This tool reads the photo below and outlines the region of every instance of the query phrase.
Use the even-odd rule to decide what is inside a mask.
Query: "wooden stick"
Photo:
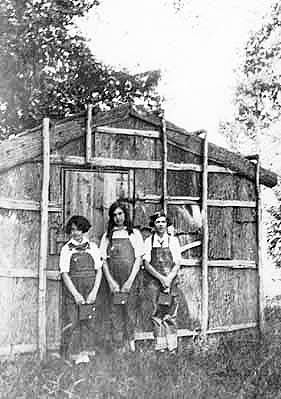
[[[181,253],[185,252],[185,251],[196,247],[201,246],[201,241],[196,241],[189,243],[183,246],[181,246]]]
[[[10,344],[5,346],[0,346],[0,357],[4,357],[11,358],[12,355],[30,353],[36,352],[37,348],[37,344],[18,344],[12,345],[14,344]],[[60,346],[60,342],[55,342],[48,345],[48,350],[54,351],[59,350]]]
[[[43,174],[42,181],[41,204],[41,218],[40,241],[39,271],[39,278],[38,309],[38,347],[40,359],[44,359],[46,355],[46,277],[47,255],[48,231],[48,202],[49,190],[50,168],[50,148],[49,125],[49,118],[44,118],[43,121]]]
[[[133,136],[144,137],[150,138],[159,139],[161,138],[161,134],[159,131],[155,130],[143,130],[135,129],[115,128],[106,126],[96,127],[96,131],[97,133],[110,134],[117,134]]]
[[[244,323],[231,325],[227,326],[223,326],[212,328],[206,331],[206,334],[210,335],[211,334],[216,334],[222,332],[230,332],[237,331],[245,329],[256,328],[257,324],[258,323],[252,322],[248,322],[250,323]],[[201,332],[200,330],[178,329],[177,332],[177,336],[180,337],[193,337],[198,336]],[[139,332],[135,333],[135,340],[153,340],[154,336],[153,332]]]
[[[29,200],[20,200],[4,198],[0,198],[0,208],[4,209],[17,210],[37,211],[41,211],[40,210],[41,205],[39,201]],[[53,202],[49,202],[48,206],[49,208],[49,212],[59,213],[62,212],[62,208],[60,205]]]
[[[257,265],[256,265],[255,261],[243,260],[209,260],[208,263],[208,267],[220,267],[238,269],[257,269]],[[201,259],[199,258],[191,258],[189,259],[182,259],[181,262],[181,266],[189,267],[200,266],[201,266]]]
[[[5,140],[0,143],[0,156],[1,162],[0,167],[0,171],[7,170],[16,165],[28,162],[36,157],[40,156],[42,148],[41,143],[41,129],[37,129],[22,136],[18,135],[13,139]],[[209,159],[226,167],[255,182],[255,165],[240,155],[214,145],[209,143]],[[61,122],[57,123],[52,129],[51,142],[51,148],[56,149],[64,145],[85,135],[85,125],[84,118],[85,112],[79,116],[78,114],[70,118],[66,118]],[[202,155],[201,148],[201,141],[198,137],[185,133],[183,129],[177,129],[174,134],[170,123],[168,129],[169,143],[179,145],[182,149],[200,156]],[[260,183],[272,187],[277,184],[277,174],[261,168],[260,171]],[[114,118],[104,118],[97,115],[95,118],[95,125],[104,124],[110,124],[114,122]]]
[[[258,279],[258,312],[259,330],[261,334],[264,330],[265,325],[264,310],[264,302],[265,304],[263,281],[263,263],[262,242],[263,238],[262,223],[262,205],[261,198],[260,175],[260,160],[257,156],[256,167],[256,186],[257,204],[256,202],[257,210],[257,240],[258,246],[257,257]]]
[[[203,162],[202,185],[202,219],[203,224],[202,229],[202,306],[201,323],[202,335],[206,337],[208,325],[208,143],[207,132],[204,137],[203,146]]]
[[[166,199],[168,204],[196,204],[200,201],[200,197],[181,197],[167,196]],[[136,201],[141,201],[151,203],[160,203],[161,199],[161,195],[155,195],[151,194],[153,195],[137,195],[136,197]]]
[[[91,159],[94,155],[93,153],[92,155],[92,115],[93,105],[91,104],[89,104],[87,108],[87,117],[86,136],[86,163],[90,163]]]
[[[211,267],[221,267],[239,269],[256,269],[257,267],[256,263],[255,261],[245,260],[221,260],[217,259],[219,260],[209,260],[208,262],[208,266]]]
[[[164,116],[161,119],[162,142],[162,206],[165,213],[167,212],[167,149],[168,151],[167,139],[166,122]]]
[[[217,200],[209,199],[208,202],[208,206],[223,207],[239,207],[256,208],[256,203],[255,201],[231,200]]]

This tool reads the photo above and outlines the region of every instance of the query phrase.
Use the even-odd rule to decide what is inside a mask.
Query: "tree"
[[[86,41],[78,32],[74,22],[76,18],[84,15],[91,7],[98,6],[98,0],[2,0],[0,8],[0,134],[2,138],[23,129],[33,127],[45,116],[58,119],[85,109],[86,103],[92,103],[99,108],[110,108],[121,102],[138,100],[151,109],[158,109],[160,102],[156,89],[160,75],[159,71],[150,71],[146,73],[132,76],[125,70],[118,71],[96,60],[94,56],[90,51]]]
[[[237,112],[235,118],[236,122],[244,126],[245,134],[251,138],[255,138],[257,129],[265,130],[266,134],[270,134],[269,128],[276,122],[280,122],[281,110],[281,43],[280,39],[281,35],[281,6],[279,1],[272,6],[271,13],[260,29],[252,34],[246,44],[243,64],[240,71],[234,100]]]
[[[281,16],[281,5],[279,1],[272,6],[270,14],[264,21],[260,29],[252,34],[246,44],[243,64],[238,75],[238,81],[234,101],[236,112],[234,120],[221,123],[220,129],[230,141],[231,147],[244,153],[252,153],[260,149],[261,160],[264,165],[280,173],[281,149],[281,139],[280,135],[281,119]],[[270,222],[268,226],[268,240],[270,252],[276,264],[281,266],[281,258],[279,254],[281,246],[281,212],[279,207],[270,207]],[[280,201],[280,185],[276,188],[277,196]]]

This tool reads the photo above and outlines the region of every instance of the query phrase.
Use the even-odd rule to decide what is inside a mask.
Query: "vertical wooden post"
[[[167,213],[167,149],[168,151],[167,141],[166,122],[164,116],[161,119],[161,123],[162,143],[162,207],[165,213]]]
[[[89,163],[90,163],[92,156],[94,156],[94,154],[92,154],[92,115],[93,105],[91,104],[89,104],[87,108],[87,116],[86,135],[86,162]]]
[[[206,337],[208,326],[208,276],[208,210],[207,206],[208,196],[208,145],[207,132],[205,132],[203,144],[203,161],[202,184],[202,229],[203,227],[202,236],[202,304],[201,323],[201,327],[202,335]]]
[[[258,311],[259,329],[261,333],[263,332],[265,323],[264,314],[264,298],[263,275],[263,252],[262,245],[263,241],[262,214],[261,188],[260,183],[260,161],[259,156],[257,156],[256,171],[256,185],[257,205],[256,209],[257,215],[257,243],[258,247],[257,254],[258,281]]]
[[[40,242],[39,271],[39,279],[38,286],[39,284],[38,301],[38,344],[39,356],[41,360],[45,357],[46,353],[46,280],[47,257],[48,237],[48,213],[50,166],[50,151],[49,128],[49,118],[44,118],[43,121],[43,171],[42,184],[40,213],[41,217]]]

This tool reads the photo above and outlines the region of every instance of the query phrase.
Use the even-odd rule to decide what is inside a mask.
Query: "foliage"
[[[281,109],[281,96],[280,92],[281,84],[281,44],[280,40],[281,30],[281,6],[279,1],[272,6],[271,14],[265,21],[259,30],[253,33],[250,37],[246,45],[245,52],[245,58],[241,74],[239,83],[236,90],[237,120],[243,123],[247,128],[248,135],[254,137],[257,126],[263,129],[269,127],[271,123],[280,119]]]
[[[273,206],[268,210],[270,217],[270,223],[268,223],[267,230],[268,249],[271,256],[274,262],[277,267],[281,267],[281,209],[280,205],[278,206]],[[279,202],[281,201],[281,194],[280,183],[278,187],[275,191]]]
[[[2,0],[0,7],[0,135],[4,137],[21,129],[34,127],[45,115],[57,119],[85,109],[85,105],[90,102],[100,109],[105,107],[110,108],[118,103],[128,101],[140,101],[152,109],[157,109],[160,100],[156,91],[156,86],[160,77],[159,71],[153,71],[133,76],[124,70],[117,71],[96,60],[90,51],[85,40],[79,33],[75,25],[75,18],[83,16],[90,8],[98,5],[98,0]]]
[[[238,74],[238,81],[234,101],[236,112],[233,120],[221,123],[220,130],[227,138],[232,149],[247,154],[260,152],[262,165],[280,173],[281,143],[280,133],[281,119],[281,20],[281,4],[278,0],[272,7],[268,16],[264,18],[263,24],[256,32],[252,33],[245,46],[244,59]],[[276,264],[281,265],[279,252],[281,248],[280,221],[280,208],[270,208],[271,223],[268,227],[268,236],[269,250]],[[278,197],[278,186],[276,192]]]
[[[221,335],[215,346],[209,346],[208,350],[201,351],[196,341],[190,341],[180,348],[177,354],[156,353],[148,348],[142,352],[143,346],[134,354],[107,353],[99,351],[94,359],[87,365],[74,366],[69,362],[51,356],[46,362],[40,363],[35,357],[20,356],[12,360],[0,361],[0,396],[4,399],[27,399],[32,398],[43,399],[47,398],[62,399],[138,399],[150,398],[159,399],[181,398],[204,399],[275,399],[281,396],[280,381],[281,332],[280,325],[281,309],[279,303],[280,299],[276,298],[276,304],[272,302],[268,304],[265,311],[266,327],[265,334],[260,338],[256,330],[252,330]]]
[[[240,70],[237,70],[237,85],[234,97],[235,113],[235,117],[230,126],[222,123],[221,128],[222,132],[227,131],[236,136],[247,137],[255,140],[257,131],[262,136],[264,135],[269,136],[271,131],[270,128],[277,122],[281,120],[281,44],[280,40],[281,32],[281,5],[278,0],[271,8],[271,13],[266,17],[260,29],[252,33],[245,46],[244,57]]]

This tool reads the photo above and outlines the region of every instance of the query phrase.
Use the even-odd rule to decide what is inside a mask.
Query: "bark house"
[[[277,182],[276,174],[261,168],[258,163],[207,142],[206,137],[198,137],[168,122],[164,122],[141,111],[124,106],[109,112],[93,115],[91,111],[54,123],[45,118],[42,126],[0,143],[0,214],[1,222],[0,245],[1,249],[0,266],[1,313],[0,328],[0,356],[39,350],[40,355],[44,356],[46,349],[57,350],[60,342],[61,284],[58,268],[59,251],[66,238],[63,232],[64,223],[72,214],[81,214],[89,218],[92,224],[91,237],[98,242],[106,226],[108,209],[111,203],[118,198],[127,199],[134,222],[146,236],[149,214],[164,206],[171,216],[183,250],[183,262],[180,274],[181,293],[179,336],[197,335],[199,329],[204,334],[263,326],[263,297],[261,275],[262,264],[260,254],[260,183],[272,188]],[[191,234],[184,218],[186,204],[199,203],[206,216],[202,232]],[[152,335],[141,288],[136,339],[150,339]],[[105,282],[100,291],[99,315],[100,337],[107,333]]]

